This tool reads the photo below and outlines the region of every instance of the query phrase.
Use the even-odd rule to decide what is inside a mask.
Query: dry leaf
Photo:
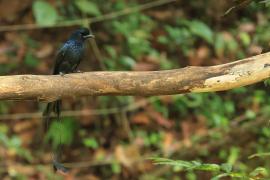
[[[37,50],[35,54],[37,58],[44,58],[49,56],[53,53],[54,49],[52,45],[53,44],[46,43],[48,44],[44,44],[39,50]]]
[[[138,113],[131,117],[131,122],[135,124],[149,125],[148,124],[150,123],[150,119],[149,118],[146,114],[147,113],[141,112],[143,113]]]
[[[150,110],[148,113],[150,117],[154,120],[160,125],[166,128],[170,128],[172,127],[174,123],[173,122],[166,118],[160,113],[153,110]]]

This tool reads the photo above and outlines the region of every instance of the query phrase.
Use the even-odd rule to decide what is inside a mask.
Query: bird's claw
[[[80,70],[76,70],[75,73],[82,73],[84,72]]]
[[[62,77],[66,74],[62,72],[58,73],[61,75],[59,76],[63,76]]]

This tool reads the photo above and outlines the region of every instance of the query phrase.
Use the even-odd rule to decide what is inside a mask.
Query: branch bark
[[[160,71],[135,71],[93,72],[67,74],[63,76],[57,75],[24,75],[0,76],[0,100],[25,100],[27,99],[43,101],[51,101],[65,97],[95,96],[108,95],[135,95],[142,96],[165,95],[186,93],[193,92],[203,92],[222,91],[255,83],[261,81],[270,77],[270,52],[226,64],[204,67],[195,67],[191,66],[180,69]]]

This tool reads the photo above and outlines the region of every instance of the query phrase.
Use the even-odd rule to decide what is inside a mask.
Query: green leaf
[[[40,61],[38,61],[38,59],[34,57],[32,53],[31,52],[27,52],[27,53],[24,60],[25,63],[28,67],[33,68],[37,67],[39,65]]]
[[[227,173],[224,173],[220,174],[210,179],[213,180],[218,180],[224,177],[227,177],[229,175]]]
[[[74,2],[76,3],[75,4],[79,10],[83,13],[90,15],[94,15],[96,16],[101,14],[101,13],[97,5],[94,3],[87,0],[78,0]]]
[[[251,110],[247,110],[245,113],[245,115],[248,119],[252,119],[256,118],[256,112],[255,112]]]
[[[33,5],[32,7],[34,16],[37,24],[42,25],[54,25],[56,22],[58,18],[58,14],[55,8],[50,5],[50,4],[45,1],[37,0],[39,1],[34,1]]]
[[[264,82],[265,87],[266,86],[270,86],[270,79],[266,79]]]
[[[217,34],[215,38],[214,46],[216,54],[219,56],[222,56],[224,52],[225,48],[225,42],[223,37],[222,34]]]
[[[120,56],[120,60],[121,64],[122,64],[127,68],[131,69],[136,63],[136,62],[132,57],[126,56],[122,56],[121,58]]]
[[[106,52],[111,56],[111,58],[115,59],[113,58],[117,58],[117,53],[115,49],[116,48],[114,48],[111,46],[105,46],[105,48]]]
[[[240,40],[242,41],[243,45],[247,47],[248,46],[249,46],[251,42],[251,38],[248,33],[244,32],[241,32],[239,35]]]
[[[259,177],[264,176],[262,177],[267,177],[269,173],[268,172],[266,168],[260,167],[258,167],[250,173],[251,178],[252,177],[256,177],[254,178]]]
[[[257,157],[261,157],[270,156],[270,152],[266,152],[264,153],[260,153],[254,154],[248,157],[250,159]]]
[[[232,170],[232,165],[227,163],[225,163],[221,165],[221,169],[227,173],[230,173]]]
[[[261,1],[261,3],[265,3],[266,8],[267,7],[270,6],[270,0],[265,0]]]
[[[233,52],[237,50],[238,46],[238,44],[236,40],[234,39],[230,39],[226,41],[226,45],[228,50],[230,51],[228,52]]]
[[[157,41],[162,44],[169,44],[170,41],[166,36],[162,35],[163,36],[158,36]]]
[[[78,125],[76,121],[75,121],[71,118],[64,118],[64,119],[57,121],[53,121],[50,126],[47,134],[45,140],[48,141],[46,142],[51,141],[54,149],[56,149],[58,145],[62,144],[66,145],[70,145],[72,142],[75,135],[76,129],[77,131]]]
[[[198,36],[202,38],[208,42],[208,43],[212,44],[213,42],[213,33],[209,27],[204,23],[200,21],[193,21],[189,23],[188,23],[190,30],[193,34]]]
[[[23,147],[19,147],[15,149],[18,155],[24,158],[28,161],[30,162],[34,160],[32,159],[34,159],[32,155],[28,149],[24,149]]]
[[[118,174],[121,173],[121,167],[119,163],[115,162],[111,164],[111,167],[114,174]]]
[[[0,133],[7,134],[9,128],[8,127],[6,124],[0,124]]]
[[[98,146],[98,143],[95,138],[87,138],[83,140],[83,144],[87,147],[93,148],[94,149],[98,148],[99,144]]]
[[[240,150],[238,147],[232,147],[230,148],[230,152],[227,162],[230,164],[234,164],[237,160],[239,156]]]
[[[223,173],[216,176],[210,179],[213,180],[217,180],[221,179],[225,177],[228,177],[240,179],[241,177],[241,179],[245,179],[248,180],[249,178],[245,176],[247,175],[235,172],[230,172],[232,173]]]
[[[189,162],[189,161],[178,160],[174,160],[163,158],[149,158],[154,161],[154,164],[161,165],[166,165],[177,166],[183,168],[183,170],[190,170],[194,169],[195,170],[212,171],[216,172],[220,170],[220,166],[216,164],[206,164],[208,163],[203,164],[197,161],[193,161]]]
[[[191,163],[187,161],[178,160],[174,160],[163,158],[153,157],[155,158],[149,158],[154,161],[154,164],[159,165],[164,165],[179,166],[185,168],[190,168],[192,167],[192,163]]]
[[[220,170],[220,166],[216,164],[200,164],[202,165],[198,165],[194,167],[194,169],[199,170],[208,171],[212,171],[216,172]]]

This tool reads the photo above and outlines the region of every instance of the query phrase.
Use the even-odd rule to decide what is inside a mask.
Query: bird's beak
[[[88,35],[82,37],[86,38],[84,39],[91,38],[95,38],[95,36],[91,34]]]

